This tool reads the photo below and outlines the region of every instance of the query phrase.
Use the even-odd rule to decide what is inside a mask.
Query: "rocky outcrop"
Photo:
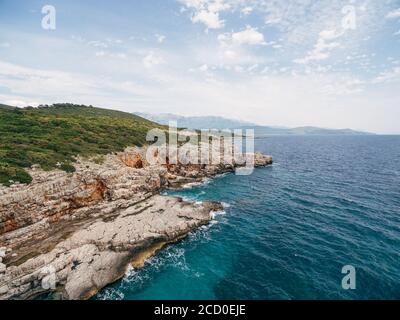
[[[221,205],[214,203],[197,204],[184,201],[178,198],[157,195],[162,188],[181,185],[185,183],[200,181],[206,177],[233,170],[237,164],[201,165],[174,164],[157,162],[151,164],[146,161],[146,149],[128,148],[125,152],[105,156],[102,163],[78,158],[76,164],[76,172],[68,173],[57,171],[45,172],[35,166],[29,171],[34,181],[29,185],[16,184],[8,188],[0,187],[0,299],[21,299],[30,298],[49,291],[58,291],[67,299],[87,299],[105,286],[123,276],[128,265],[149,248],[157,247],[180,238],[199,226],[208,223],[212,216],[212,212],[221,210]],[[257,153],[254,157],[256,166],[270,164],[272,159]]]
[[[118,212],[118,215],[92,221],[77,229],[72,235],[56,244],[54,248],[46,253],[38,255],[19,265],[11,266],[7,268],[0,281],[0,294],[3,299],[16,298],[27,298],[45,291],[53,286],[53,290],[60,289],[66,299],[81,299],[88,298],[105,286],[123,276],[129,263],[143,250],[155,244],[168,242],[183,236],[196,227],[206,224],[210,219],[210,211],[220,208],[214,204],[209,203],[197,204],[182,201],[182,199],[156,195]]]

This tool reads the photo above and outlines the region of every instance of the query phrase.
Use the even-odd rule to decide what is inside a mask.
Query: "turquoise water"
[[[400,299],[400,136],[316,136],[310,137],[281,136],[257,140],[256,149],[274,156],[275,163],[272,167],[258,169],[250,176],[236,176],[232,174],[219,177],[204,185],[169,193],[197,201],[210,200],[223,201],[226,205],[225,212],[217,216],[211,224],[189,235],[187,239],[169,246],[148,261],[143,269],[129,272],[124,279],[105,289],[95,298],[100,299]],[[357,270],[357,289],[348,291],[341,289],[342,266],[352,264]]]

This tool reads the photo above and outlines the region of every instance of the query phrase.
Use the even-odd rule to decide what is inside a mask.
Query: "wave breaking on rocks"
[[[199,182],[222,173],[234,171],[238,164],[195,165],[147,163],[145,148],[128,148],[123,152],[104,156],[101,162],[88,159],[77,158],[75,173],[67,173],[60,170],[46,172],[35,166],[28,171],[34,179],[30,185],[15,184],[9,187],[0,187],[0,299],[27,299],[55,291],[62,299],[88,299],[106,286],[121,278],[130,266],[140,267],[142,260],[166,244],[183,238],[191,231],[210,222],[215,213],[224,210],[221,203],[209,202],[195,203],[176,197],[159,195],[163,188],[175,188]],[[255,166],[265,166],[272,163],[272,157],[255,154]]]

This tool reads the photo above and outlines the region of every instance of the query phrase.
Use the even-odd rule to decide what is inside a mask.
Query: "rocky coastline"
[[[150,163],[146,161],[146,149],[127,148],[124,152],[106,155],[100,159],[77,159],[75,173],[68,173],[58,170],[46,172],[37,167],[31,168],[29,172],[33,179],[30,185],[16,184],[9,187],[0,187],[0,299],[30,299],[49,292],[57,292],[62,299],[89,299],[101,289],[121,278],[129,266],[140,267],[145,259],[166,244],[185,237],[189,232],[210,222],[214,212],[222,210],[222,204],[213,202],[193,203],[180,198],[160,195],[160,191],[165,188],[175,188],[226,172],[231,172],[240,165],[235,162],[215,165],[194,165]],[[272,158],[261,154],[254,154],[254,166],[265,166],[272,163]]]

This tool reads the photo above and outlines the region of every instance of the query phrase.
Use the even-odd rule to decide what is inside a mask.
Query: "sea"
[[[226,174],[212,179],[201,185],[196,185],[176,191],[166,191],[165,194],[179,196],[194,201],[219,201],[224,203],[224,210],[216,214],[211,223],[191,233],[187,238],[167,246],[146,262],[144,268],[138,270],[130,269],[123,279],[102,290],[94,299],[107,300],[187,299],[249,299],[286,300],[309,299],[400,299],[400,136],[382,136],[378,135],[348,136],[327,135],[323,136],[274,136],[256,139],[256,150],[274,156],[274,165],[264,168],[258,168],[249,176]],[[346,266],[352,267],[352,288],[343,286],[344,277],[348,276]]]

